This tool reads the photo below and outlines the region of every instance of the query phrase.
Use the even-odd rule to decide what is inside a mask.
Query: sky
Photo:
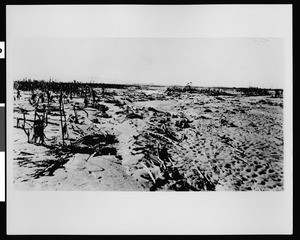
[[[274,5],[214,5],[168,6],[160,5],[154,6],[130,5],[41,5],[27,6],[17,5],[6,7],[6,42],[7,72],[8,78],[14,80],[26,77],[40,79],[46,79],[53,78],[62,81],[70,81],[75,80],[88,82],[129,83],[173,85],[186,85],[189,81],[195,86],[250,87],[283,88],[285,83],[291,79],[292,22],[290,6]]]
[[[70,81],[74,80],[114,83],[129,83],[175,85],[185,85],[189,82],[196,86],[246,87],[269,87],[282,88],[284,80],[284,40],[279,38],[38,38],[18,38],[14,41],[12,50],[13,78],[16,79],[25,77],[41,79],[47,79],[51,77],[63,81]]]

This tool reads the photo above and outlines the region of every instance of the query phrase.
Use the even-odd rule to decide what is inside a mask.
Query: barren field
[[[62,117],[58,100],[49,103],[40,103],[38,114],[47,116],[47,123],[44,129],[45,139],[44,143],[34,142],[32,138],[34,133],[34,120],[37,109],[29,102],[31,92],[22,90],[19,98],[14,91],[14,154],[13,163],[14,187],[18,190],[77,190],[124,191],[275,191],[283,190],[284,183],[283,138],[283,99],[268,96],[212,95],[201,93],[189,93],[167,94],[165,87],[153,87],[145,89],[108,89],[103,93],[97,88],[97,101],[93,105],[91,98],[88,106],[85,106],[83,97],[64,98],[64,115]],[[66,123],[64,139],[62,139],[62,120]]]

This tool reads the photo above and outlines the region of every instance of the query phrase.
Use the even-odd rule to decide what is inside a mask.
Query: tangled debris
[[[28,167],[36,170],[32,177],[51,176],[65,165],[75,154],[87,154],[86,162],[97,156],[111,156],[118,160],[126,169],[127,175],[137,180],[146,189],[153,191],[205,191],[228,190],[283,190],[283,147],[282,114],[283,102],[278,91],[276,97],[268,95],[262,97],[258,94],[266,95],[266,91],[252,89],[245,91],[235,89],[230,92],[223,89],[204,88],[196,88],[189,85],[183,88],[170,88],[157,91],[135,87],[126,87],[110,89],[103,86],[99,88],[83,85],[76,82],[62,85],[51,82],[49,84],[32,82],[28,85],[22,82],[17,86],[14,112],[16,119],[16,128],[21,130],[23,135],[27,137],[27,143],[46,149],[45,154],[53,158],[42,160],[33,160],[34,153],[20,153],[15,159],[19,167]],[[16,146],[20,139],[16,139]]]

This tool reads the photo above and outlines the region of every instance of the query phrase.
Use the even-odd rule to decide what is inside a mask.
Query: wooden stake
[[[60,116],[61,128],[62,134],[63,146],[64,144],[64,132],[63,128],[62,113],[63,113],[62,110],[63,112],[62,107],[62,101],[63,103],[62,95],[62,91],[61,89],[60,98]]]

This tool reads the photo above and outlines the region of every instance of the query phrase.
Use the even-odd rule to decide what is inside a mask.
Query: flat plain
[[[171,88],[160,86],[129,86],[122,88],[95,88],[87,94],[61,95],[62,103],[60,99],[60,93],[50,92],[53,97],[50,102],[41,90],[14,92],[14,136],[13,181],[16,190],[57,190],[124,191],[280,191],[284,189],[283,128],[283,98],[269,95],[245,95],[236,91],[214,90],[204,89],[196,91],[180,91],[176,88]],[[33,137],[36,133],[36,119],[43,119],[43,142],[36,141]],[[43,101],[33,99],[31,94],[43,95]]]

